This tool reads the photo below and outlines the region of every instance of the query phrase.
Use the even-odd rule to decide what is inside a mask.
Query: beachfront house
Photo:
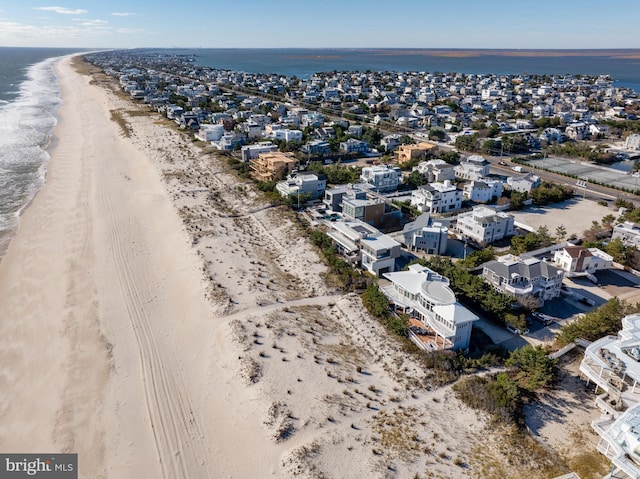
[[[326,186],[326,176],[313,173],[294,173],[289,174],[286,180],[281,181],[276,184],[276,188],[282,197],[291,197],[299,201],[302,197],[302,201],[313,200],[323,197]]]
[[[375,198],[371,199],[366,197],[366,192],[358,189],[347,189],[342,195],[342,201],[341,203],[342,213],[346,219],[356,219],[375,226],[381,224],[385,211],[385,203],[381,199]]]
[[[255,158],[250,161],[251,174],[257,181],[273,181],[282,177],[295,168],[296,160],[281,152],[275,151],[276,152],[261,153]]]
[[[383,234],[371,225],[358,220],[330,222],[327,234],[334,242],[339,253],[352,263],[359,263],[362,268],[377,276],[387,272],[395,271],[396,259],[400,256],[401,248],[400,244],[388,236]]]
[[[591,423],[592,428],[601,437],[596,449],[612,462],[611,477],[621,477],[640,478],[640,386],[640,314],[634,314],[622,318],[622,327],[617,336],[610,335],[599,339],[586,346],[584,357],[580,365],[580,371],[587,379],[587,384],[592,383],[603,393],[597,396],[595,404],[602,411],[602,416]]]
[[[407,271],[386,273],[382,275],[392,284],[383,286],[382,290],[392,304],[397,312],[405,313],[419,320],[427,331],[428,344],[431,349],[441,349],[464,350],[468,349],[473,321],[480,319],[457,301],[455,295],[449,286],[449,280],[426,267],[416,264],[412,264]]]
[[[246,145],[241,147],[241,157],[244,162],[248,162],[258,157],[260,153],[269,153],[278,151],[278,146],[273,143],[269,141],[261,142],[256,144]]]

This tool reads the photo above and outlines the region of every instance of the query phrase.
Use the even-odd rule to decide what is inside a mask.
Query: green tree
[[[619,262],[617,263],[625,264],[631,256],[633,247],[626,246],[619,237],[610,241],[606,247],[606,252],[613,257],[614,261]]]
[[[528,198],[528,192],[520,192],[513,189],[510,196],[510,208],[514,210],[519,210],[523,209],[525,205],[524,203]]]
[[[614,335],[618,333],[622,326],[621,319],[625,316],[630,314],[640,312],[639,305],[632,305],[615,297],[595,310],[586,314],[575,321],[563,327],[556,340],[560,346],[564,346],[578,338],[593,341],[607,335]]]
[[[477,146],[478,134],[474,134],[470,135],[460,135],[456,138],[455,142],[455,146],[458,150],[467,151],[477,151]]]
[[[516,370],[515,378],[519,386],[524,389],[532,392],[542,388],[550,386],[555,381],[557,373],[557,361],[549,358],[548,352],[538,345],[534,347],[528,344],[523,347],[512,352],[504,364]]]
[[[444,130],[438,129],[431,129],[428,134],[428,138],[433,141],[442,141],[446,138],[446,134]]]
[[[388,300],[376,284],[369,284],[362,295],[362,302],[363,304],[370,314],[379,319],[386,319],[390,313]]]
[[[404,183],[412,189],[416,189],[417,187],[428,183],[428,181],[425,176],[422,172],[416,170],[412,172],[405,178]]]
[[[567,233],[566,227],[562,224],[555,229],[556,238],[558,241],[562,241],[566,237]]]
[[[489,261],[495,259],[495,254],[492,246],[488,246],[488,247],[480,250],[474,251],[467,255],[465,259],[459,261],[457,264],[464,267],[469,268],[473,268]]]

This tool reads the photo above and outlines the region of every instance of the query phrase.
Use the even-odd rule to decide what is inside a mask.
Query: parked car
[[[510,325],[507,325],[506,328],[508,331],[515,335],[520,335],[521,333],[519,329],[515,328]]]
[[[546,326],[554,322],[555,318],[552,317],[543,313],[537,312],[533,312],[532,314],[533,318],[540,322],[541,323]]]

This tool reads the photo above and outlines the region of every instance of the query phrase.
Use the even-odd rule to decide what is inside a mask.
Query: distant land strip
[[[629,59],[640,59],[640,49],[547,49],[528,50],[524,49],[398,49],[394,48],[388,49],[382,48],[378,49],[374,48],[346,48],[342,49],[335,49],[335,55],[322,55],[321,58],[339,57],[340,50],[352,52],[356,51],[373,54],[390,56],[413,55],[418,55],[438,57],[456,57],[461,58],[470,57],[493,56],[532,57],[607,57]],[[300,57],[307,58],[316,58],[316,55],[300,55]]]

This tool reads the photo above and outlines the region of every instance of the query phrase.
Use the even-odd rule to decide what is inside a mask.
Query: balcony
[[[512,294],[516,296],[523,296],[532,294],[533,290],[533,285],[530,284],[526,285],[517,285],[505,284],[503,285],[505,292]]]

